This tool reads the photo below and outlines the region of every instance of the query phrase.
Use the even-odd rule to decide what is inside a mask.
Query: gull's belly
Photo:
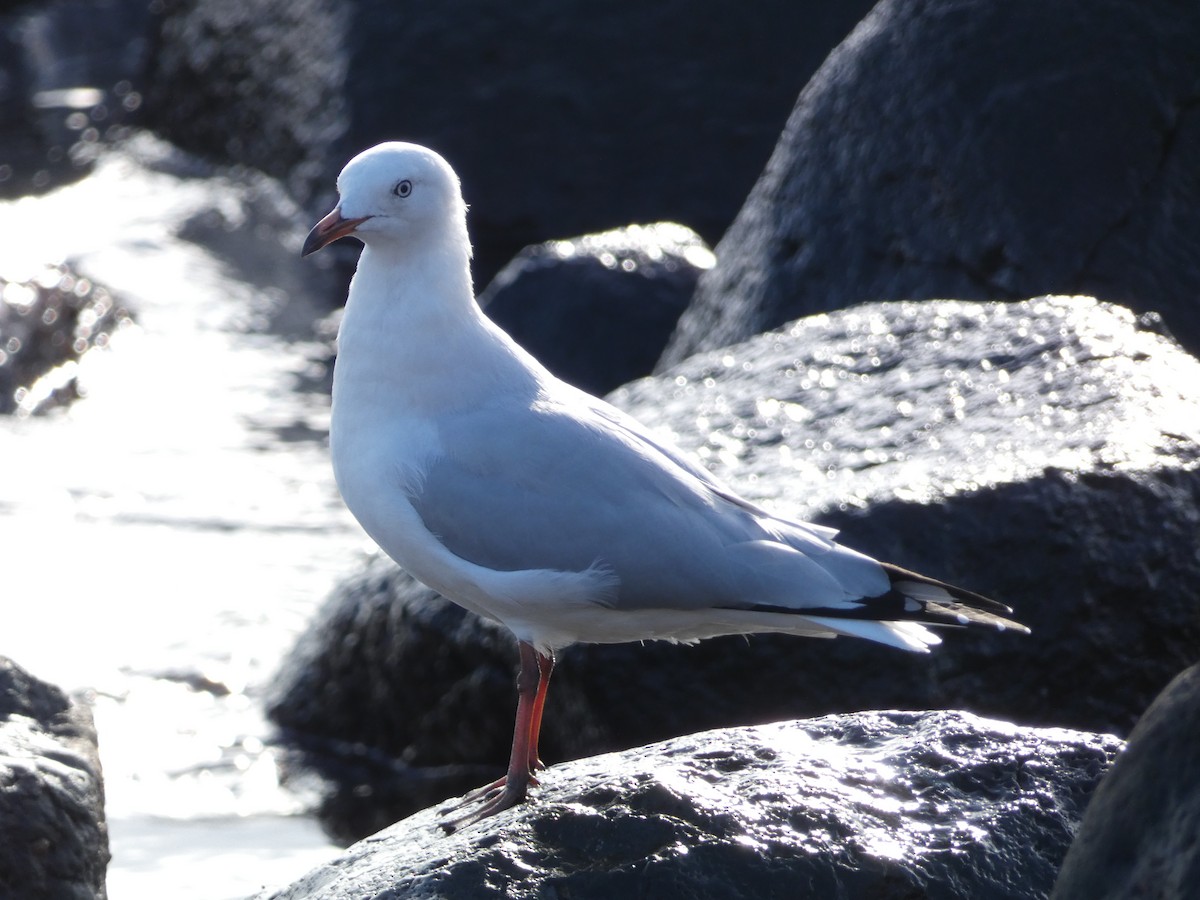
[[[438,590],[447,579],[439,571],[440,567],[424,560],[429,554],[429,545],[437,543],[413,507],[412,498],[419,489],[426,462],[441,450],[434,429],[427,421],[374,409],[360,398],[339,398],[335,396],[331,433],[331,453],[336,483],[346,505],[368,534],[387,554],[416,577]]]
[[[372,466],[372,459],[364,454],[335,466],[336,479],[346,505],[366,532],[385,553],[416,579],[475,613],[499,620],[487,591],[482,589],[473,567],[449,553],[424,524],[413,505],[405,467],[383,463]]]

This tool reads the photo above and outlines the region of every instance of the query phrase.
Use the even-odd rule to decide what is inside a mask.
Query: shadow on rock
[[[1130,736],[1128,746],[1095,792],[1062,868],[1053,896],[1054,900],[1112,900],[1135,897],[1154,897],[1166,900],[1185,900],[1194,896],[1200,881],[1200,847],[1196,846],[1200,828],[1200,754],[1196,754],[1200,733],[1200,667],[1193,666],[1175,679],[1146,712]]]
[[[718,263],[703,279],[659,367],[666,367],[697,351],[717,348],[804,315],[871,300],[940,298],[1018,299],[1044,293],[1088,294],[1141,311],[1158,310],[1185,346],[1200,351],[1200,246],[1192,237],[1200,231],[1200,131],[1195,86],[1200,78],[1200,8],[1169,2],[1063,0],[1056,3],[883,0],[831,55],[801,93],[770,160],[717,250]]]

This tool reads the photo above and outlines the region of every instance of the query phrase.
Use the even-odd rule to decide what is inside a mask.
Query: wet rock
[[[345,17],[339,5],[328,0],[266,0],[252,4],[236,0],[182,0],[164,6],[149,71],[144,120],[155,132],[188,151],[223,164],[235,163],[252,166],[284,182],[297,198],[307,199],[336,162],[326,157],[330,144],[345,129],[343,88],[347,59],[343,36]]]
[[[1200,757],[1195,750],[1200,739],[1200,667],[1194,666],[1179,675],[1152,704],[1130,736],[1128,746],[1095,792],[1062,868],[1052,896],[1057,900],[1102,900],[1139,897],[1185,900],[1194,896],[1200,883]]]
[[[806,315],[863,301],[937,298],[1017,299],[1045,293],[1088,294],[1142,311],[1158,310],[1173,333],[1194,352],[1200,349],[1200,247],[1200,126],[1195,87],[1200,77],[1200,8],[1159,0],[1147,3],[1130,0],[988,3],[975,0],[884,0],[828,59],[801,94],[769,163],[717,250],[718,265],[703,278],[660,367]]]
[[[1084,298],[1046,298],[1018,303],[877,303],[801,320],[779,332],[688,360],[670,371],[619,390],[610,399],[688,450],[742,492],[787,514],[835,525],[856,549],[995,596],[1034,630],[1030,636],[946,632],[944,645],[926,657],[852,640],[806,641],[788,636],[714,639],[690,648],[663,644],[570,647],[561,653],[545,721],[544,758],[551,761],[637,745],[707,728],[870,708],[961,708],[1031,724],[1127,734],[1143,709],[1200,646],[1200,562],[1194,549],[1200,514],[1200,363],[1122,309]],[[336,595],[274,687],[271,716],[298,734],[362,744],[409,767],[503,766],[512,722],[514,654],[503,630],[460,611],[380,560]],[[414,810],[393,797],[395,815]]]
[[[623,896],[734,898],[755,897],[997,898],[1046,897],[1087,798],[1121,745],[1114,737],[1053,729],[1025,729],[959,712],[871,712],[692,735],[656,745],[556,766],[547,771],[531,802],[449,836],[442,834],[436,809],[423,812],[351,848],[346,854],[269,897],[273,900],[333,900],[406,896],[442,898],[571,896],[578,899]]]
[[[347,844],[448,796],[461,793],[502,775],[512,737],[513,681],[517,660],[512,634],[498,624],[471,615],[419,583],[384,557],[376,557],[359,575],[344,583],[319,613],[273,680],[267,699],[268,715],[282,730],[280,740],[289,751],[283,765],[291,780],[305,783],[310,775],[318,777],[322,799],[318,814],[328,834]],[[573,758],[621,746],[610,739],[577,678],[555,676],[555,689],[549,693],[542,741],[548,759]]]
[[[78,360],[91,349],[106,347],[113,333],[131,323],[131,317],[105,288],[79,275],[65,265],[46,267],[36,279],[26,282],[7,281],[0,276],[0,414],[40,412],[77,398],[80,388],[76,374]]]
[[[8,4],[0,17],[0,124],[0,198],[38,193],[87,173],[102,144],[124,135],[129,125],[136,123],[141,102],[142,78],[148,56],[152,26],[151,5],[141,0],[54,0]]]
[[[526,248],[500,272],[478,299],[490,317],[559,377],[587,391],[602,395],[629,381],[650,374],[691,295],[701,273],[713,264],[712,253],[695,232],[674,223],[659,223],[550,242]]]
[[[102,782],[95,732],[88,709],[68,699],[59,689],[36,679],[10,660],[0,656],[0,802],[0,896],[16,898],[106,898],[105,873],[109,857]]]
[[[925,706],[963,705],[1028,721],[1124,731],[1196,646],[1194,533],[1198,519],[1195,435],[1197,363],[1123,311],[1086,300],[1049,299],[1022,304],[883,304],[803,321],[790,330],[691,361],[673,372],[618,392],[614,398],[645,421],[658,425],[753,497],[844,527],[844,538],[861,549],[997,595],[1035,628],[1033,637],[952,635],[931,659],[855,642],[799,642],[787,636],[716,640],[689,648],[661,644],[571,648],[562,653],[547,718],[546,757],[555,759],[626,746],[715,725],[884,705]],[[359,741],[416,766],[502,764],[510,725],[512,649],[503,631],[464,614],[381,562],[334,600],[285,676],[278,681],[272,716],[299,732]],[[401,684],[414,709],[384,700]],[[567,715],[561,737],[551,723]]]
[[[524,247],[563,235],[584,234],[633,222],[681,221],[712,243],[726,230],[770,152],[797,93],[833,47],[872,6],[871,0],[763,4],[752,10],[724,2],[614,0],[601,6],[579,0],[532,0],[524,3],[464,2],[449,4],[359,0],[349,5],[347,99],[349,125],[325,179],[330,187],[341,163],[379,140],[407,139],[427,144],[442,153],[461,175],[471,211],[477,283],[484,284]]]
[[[807,319],[740,345],[695,357],[654,379],[640,381],[614,394],[617,404],[694,450],[717,475],[773,508],[840,528],[843,542],[864,552],[980,591],[1012,606],[1034,634],[1023,638],[946,633],[946,643],[930,657],[886,658],[859,642],[775,650],[797,664],[793,673],[772,673],[826,710],[900,705],[961,706],[1022,721],[1126,734],[1151,699],[1194,658],[1200,642],[1200,560],[1194,548],[1200,521],[1200,363],[1123,309],[1084,298],[1042,298],[1018,303],[927,302],[870,304]]]

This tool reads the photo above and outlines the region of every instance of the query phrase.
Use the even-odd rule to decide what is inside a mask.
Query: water
[[[45,196],[0,204],[0,274],[12,280],[33,277],[42,265],[68,261],[75,271],[105,285],[136,316],[136,325],[117,332],[107,350],[88,353],[78,368],[85,399],[44,416],[0,418],[0,541],[5,553],[1,652],[46,681],[92,696],[104,768],[113,860],[108,874],[111,899],[244,897],[266,885],[284,884],[336,852],[302,813],[304,801],[280,788],[258,690],[329,589],[356,565],[368,542],[339,502],[327,458],[328,397],[297,388],[323,359],[319,344],[275,335],[265,324],[315,301],[294,288],[307,280],[298,254],[305,218],[265,181],[180,172],[169,148],[142,138],[104,158],[89,178]],[[246,280],[247,258],[264,272],[296,270],[290,294]],[[241,258],[216,253],[188,237],[225,231]]]

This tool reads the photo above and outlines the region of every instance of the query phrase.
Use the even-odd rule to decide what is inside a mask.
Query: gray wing
[[[589,407],[596,416],[640,442],[656,450],[675,464],[695,477],[717,496],[752,513],[757,517],[774,520],[821,537],[832,539],[837,533],[837,529],[780,517],[738,495],[710,472],[690,459],[676,448],[658,440],[644,429],[637,420],[609,404],[582,392],[578,393],[589,402]]]
[[[412,501],[426,526],[456,555],[485,567],[506,571],[536,568],[580,571],[597,564],[610,568],[620,579],[615,604],[621,608],[747,606],[759,603],[826,607],[887,584],[878,564],[808,532],[780,533],[787,523],[761,517],[753,507],[714,489],[714,483],[619,419],[614,422],[589,406],[545,402],[514,410],[485,409],[448,417],[438,425],[445,453],[430,461]]]

